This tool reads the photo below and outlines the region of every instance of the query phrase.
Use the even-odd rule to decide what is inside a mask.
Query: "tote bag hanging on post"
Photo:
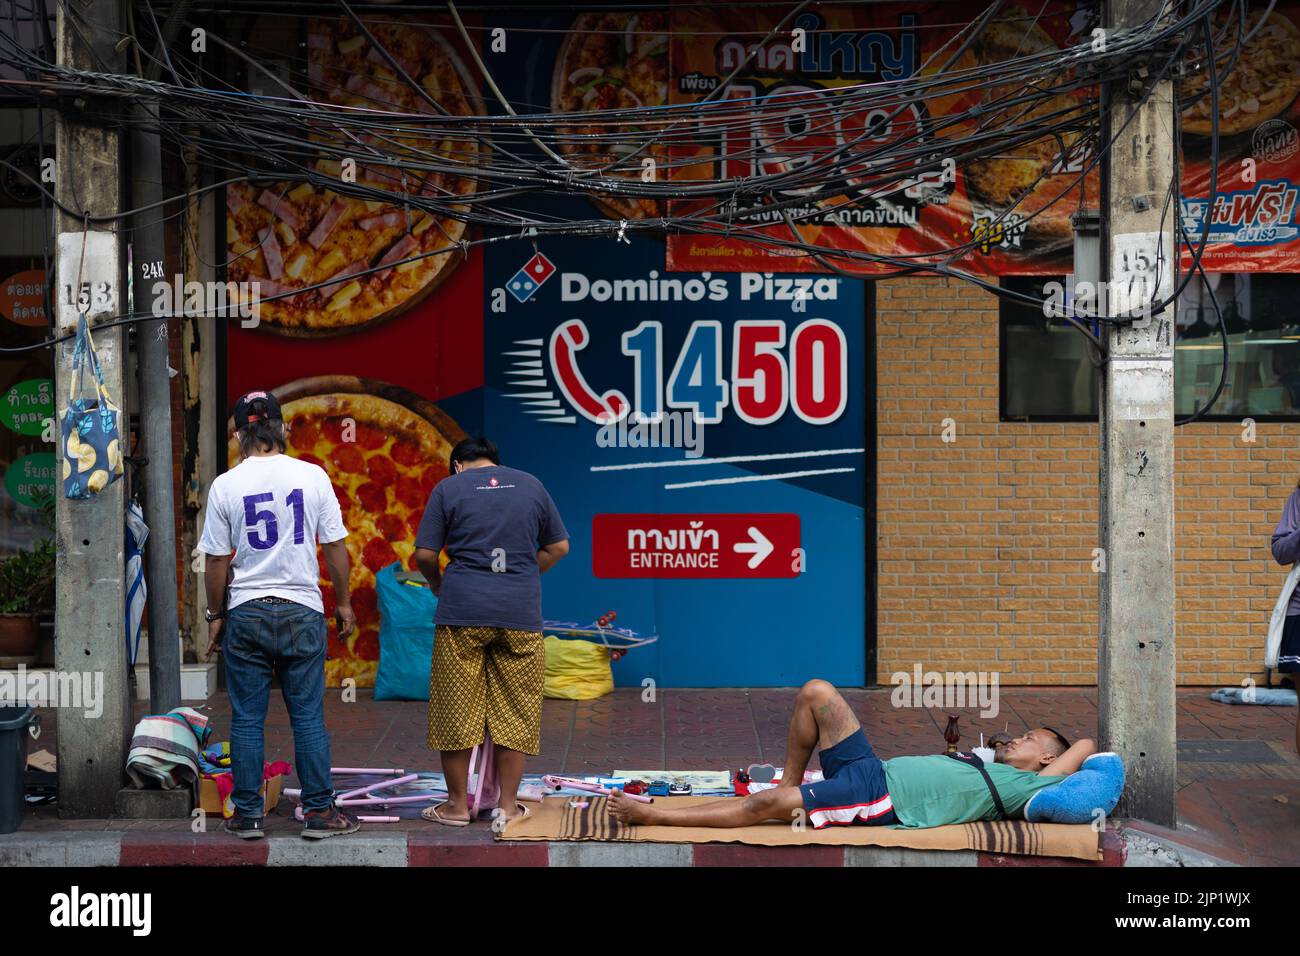
[[[79,316],[68,402],[61,424],[63,445],[65,454],[62,469],[64,493],[68,499],[90,499],[122,476],[124,470],[121,443],[121,410],[111,399],[104,384],[102,372],[84,312]],[[87,369],[95,376],[93,394],[87,395],[85,377]]]

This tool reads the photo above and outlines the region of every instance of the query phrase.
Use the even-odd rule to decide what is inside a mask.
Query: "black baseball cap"
[[[236,430],[242,430],[258,420],[279,420],[282,416],[280,404],[274,395],[265,391],[252,391],[239,398],[234,407],[233,417]]]

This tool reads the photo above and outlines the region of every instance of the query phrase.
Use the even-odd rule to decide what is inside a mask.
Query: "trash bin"
[[[18,828],[25,808],[24,782],[28,748],[29,726],[36,720],[33,707],[0,706],[0,834],[14,833]]]

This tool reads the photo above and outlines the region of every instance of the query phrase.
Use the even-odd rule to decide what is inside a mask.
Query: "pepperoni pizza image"
[[[326,666],[327,686],[338,687],[345,678],[354,678],[358,687],[373,687],[379,659],[379,619],[375,573],[396,561],[413,570],[414,539],[431,491],[446,474],[452,447],[465,436],[459,426],[436,406],[394,385],[348,376],[321,376],[299,380],[275,389],[288,430],[288,454],[321,466],[329,475],[342,510],[351,569],[349,582],[358,629],[344,643],[337,640],[332,622]],[[335,594],[320,554],[320,583],[327,620],[333,621]],[[239,461],[238,442],[232,437],[227,450],[231,467]]]

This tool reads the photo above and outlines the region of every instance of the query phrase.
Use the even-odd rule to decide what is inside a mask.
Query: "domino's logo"
[[[519,303],[527,302],[536,291],[556,270],[556,266],[539,251],[507,282],[507,288]]]

